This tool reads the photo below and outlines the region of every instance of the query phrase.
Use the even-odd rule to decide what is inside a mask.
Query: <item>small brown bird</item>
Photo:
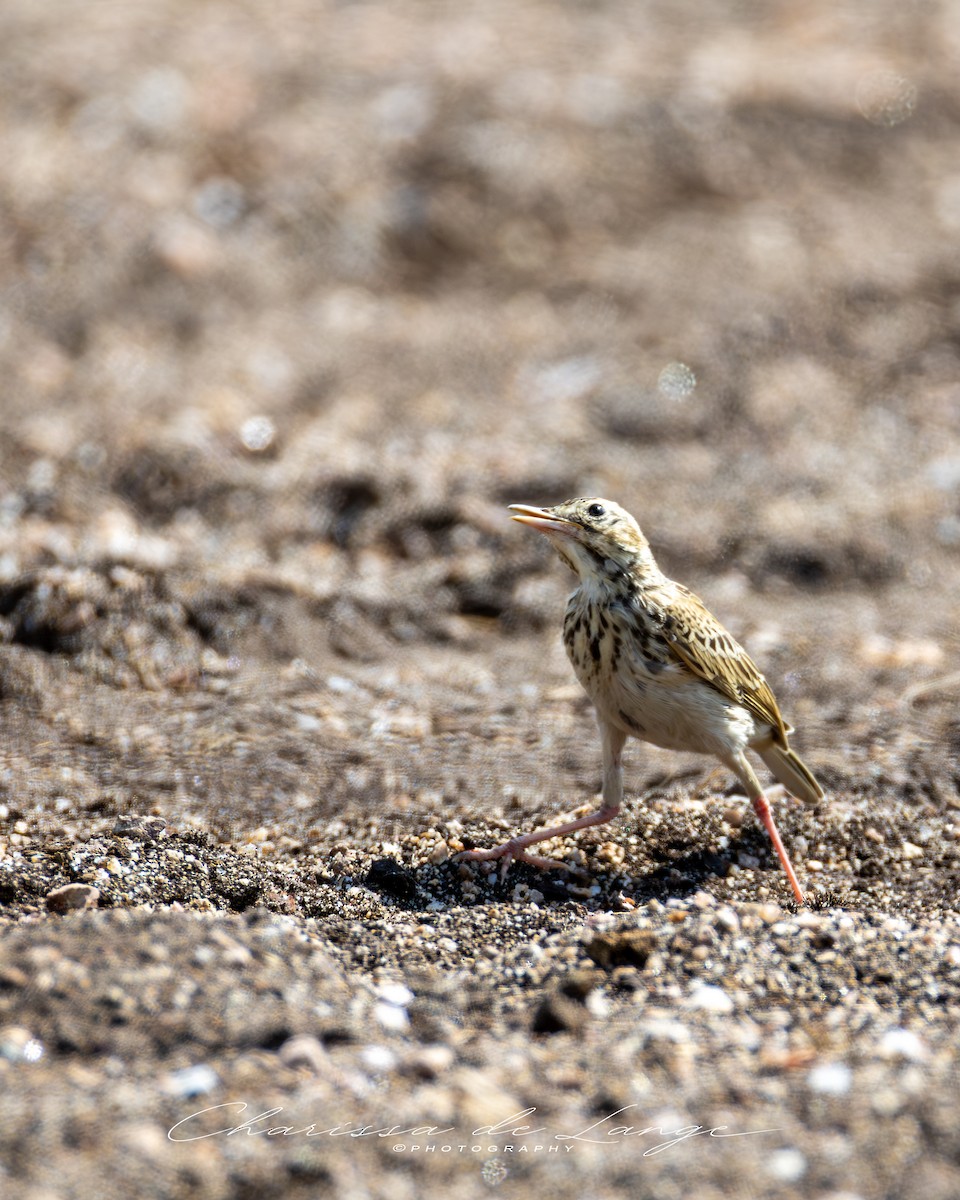
[[[789,732],[770,687],[748,655],[694,594],[662,573],[636,520],[617,504],[602,498],[577,498],[547,509],[512,504],[513,519],[544,533],[581,582],[568,600],[563,627],[564,644],[578,679],[594,703],[602,741],[602,808],[580,819],[526,833],[492,849],[466,851],[457,858],[472,860],[504,859],[504,871],[514,859],[542,868],[560,867],[560,863],[527,852],[536,843],[610,821],[617,815],[623,799],[622,751],[628,735],[666,748],[714,755],[738,776],[764,825],[790,881],[797,903],[805,903],[799,882],[777,830],[770,807],[745,751],[754,750],[788,792],[810,803],[825,795],[811,772],[788,745]]]

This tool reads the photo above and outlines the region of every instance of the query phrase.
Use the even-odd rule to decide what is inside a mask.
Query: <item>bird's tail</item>
[[[795,752],[788,748],[772,743],[762,748],[755,749],[771,772],[790,794],[803,801],[812,803],[824,797],[824,791],[811,772]]]

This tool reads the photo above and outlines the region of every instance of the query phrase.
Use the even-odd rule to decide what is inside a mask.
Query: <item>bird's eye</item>
[[[593,503],[587,509],[587,515],[592,518],[599,518],[604,516],[606,512],[605,508],[600,503]]]

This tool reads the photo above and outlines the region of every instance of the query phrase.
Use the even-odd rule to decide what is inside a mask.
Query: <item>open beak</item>
[[[578,528],[575,523],[553,515],[547,510],[523,504],[515,504],[508,506],[512,514],[511,519],[546,534],[557,533],[565,534],[569,536],[576,536]]]

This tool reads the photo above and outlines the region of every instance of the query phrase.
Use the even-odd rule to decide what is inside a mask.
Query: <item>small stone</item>
[[[432,722],[429,715],[411,710],[398,710],[381,714],[374,719],[370,726],[370,735],[378,739],[386,737],[404,737],[419,741],[426,739],[432,731]]]
[[[278,1057],[281,1063],[290,1068],[304,1067],[319,1075],[329,1070],[329,1056],[319,1039],[311,1035],[294,1035],[283,1043],[278,1052]]]
[[[165,819],[161,817],[135,814],[119,814],[115,820],[112,831],[114,835],[145,841],[157,840],[164,832],[166,825]]]
[[[650,930],[631,928],[598,933],[585,942],[583,948],[588,957],[604,970],[622,966],[632,966],[643,969],[657,944],[656,935]]]
[[[808,1074],[807,1081],[811,1090],[822,1095],[839,1096],[846,1095],[850,1090],[853,1080],[853,1073],[849,1066],[843,1063],[824,1063],[816,1066]]]
[[[589,1023],[590,1015],[585,1005],[556,992],[545,997],[538,1006],[533,1016],[531,1027],[533,1032],[539,1034],[550,1034],[562,1032],[576,1032],[581,1030]]]
[[[382,1028],[392,1032],[405,1032],[409,1027],[410,1022],[408,1014],[405,1008],[381,1001],[374,1006],[373,1015]]]
[[[808,1164],[805,1155],[799,1150],[792,1147],[786,1147],[771,1152],[767,1157],[767,1169],[770,1175],[780,1182],[788,1184],[798,1182],[806,1173]]]
[[[18,967],[9,963],[4,964],[0,963],[0,989],[17,989],[26,988],[30,982],[30,977]]]
[[[369,1072],[376,1074],[381,1074],[392,1071],[396,1068],[398,1060],[397,1055],[390,1047],[381,1045],[369,1045],[362,1048],[359,1055],[360,1060]]]
[[[69,883],[46,894],[46,904],[49,911],[59,913],[97,907],[100,895],[99,889],[91,885],[80,883]]]
[[[718,1014],[730,1014],[734,1009],[735,1005],[733,999],[721,988],[714,985],[698,984],[692,990],[687,1000],[688,1007]]]
[[[24,1027],[11,1025],[0,1028],[0,1057],[10,1062],[17,1063],[30,1063],[39,1061],[46,1052],[42,1042],[34,1036],[30,1030]]]
[[[452,1066],[455,1060],[455,1053],[451,1047],[443,1044],[421,1046],[409,1057],[404,1065],[404,1070],[408,1073],[417,1075],[427,1078],[434,1078],[442,1074]]]
[[[364,881],[368,888],[401,901],[412,902],[417,898],[418,890],[416,880],[412,874],[391,858],[382,858],[372,862]]]
[[[731,908],[726,906],[719,909],[716,914],[716,923],[720,928],[729,933],[734,933],[739,932],[740,926],[740,922],[738,914]]]
[[[672,1046],[682,1047],[689,1046],[692,1041],[691,1032],[687,1026],[678,1021],[666,1019],[656,1019],[645,1022],[643,1029],[644,1042],[649,1045]]]
[[[378,992],[380,999],[386,1003],[397,1007],[406,1008],[415,999],[415,995],[405,984],[398,982],[388,982],[380,985]]]
[[[162,1084],[163,1091],[178,1098],[188,1099],[207,1094],[219,1086],[220,1081],[216,1072],[208,1064],[197,1064],[168,1074]]]
[[[534,1033],[546,1034],[562,1032],[581,1032],[590,1021],[591,1015],[587,1005],[588,996],[598,981],[593,970],[571,971],[559,986],[544,997],[534,1014],[531,1027]]]
[[[905,1028],[894,1028],[886,1032],[880,1040],[877,1051],[880,1056],[887,1059],[900,1058],[915,1062],[923,1061],[928,1058],[929,1054],[927,1047],[918,1035]]]

